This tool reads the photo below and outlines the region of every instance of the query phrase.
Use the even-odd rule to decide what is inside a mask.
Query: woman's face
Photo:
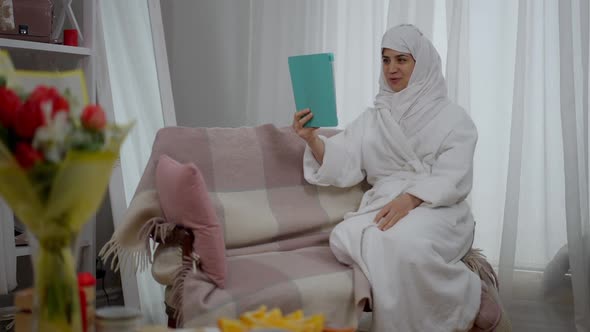
[[[396,92],[399,92],[407,87],[415,65],[415,60],[411,54],[398,52],[392,49],[384,48],[382,51],[382,58],[383,74],[386,81],[391,89]]]

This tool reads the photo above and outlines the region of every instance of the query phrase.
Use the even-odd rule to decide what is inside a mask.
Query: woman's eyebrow
[[[404,54],[399,54],[401,55],[396,55],[395,58],[399,59],[408,57],[408,55]]]

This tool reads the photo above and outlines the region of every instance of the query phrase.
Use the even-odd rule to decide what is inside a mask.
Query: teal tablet
[[[315,54],[294,56],[288,57],[288,62],[296,108],[297,111],[309,108],[314,115],[312,119],[306,123],[305,127],[334,127],[338,125],[333,67],[333,63],[334,57],[332,53]]]

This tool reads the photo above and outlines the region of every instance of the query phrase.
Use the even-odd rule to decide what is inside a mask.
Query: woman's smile
[[[391,78],[387,79],[394,85],[396,85],[401,81],[401,77],[397,78]]]

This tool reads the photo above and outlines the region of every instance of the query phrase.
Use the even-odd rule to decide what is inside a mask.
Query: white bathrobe
[[[466,112],[446,98],[446,86],[440,72],[440,60],[432,44],[410,25],[391,29],[384,35],[383,46],[412,54],[417,61],[408,87],[399,93],[392,92],[381,77],[381,91],[375,101],[376,108],[368,109],[341,133],[330,138],[321,137],[325,144],[325,152],[322,166],[318,163],[308,146],[304,156],[304,172],[307,182],[319,185],[345,187],[354,185],[365,179],[374,187],[366,192],[357,211],[347,214],[344,221],[335,228],[330,238],[330,245],[338,260],[346,264],[359,266],[371,283],[373,299],[373,317],[372,332],[406,332],[465,331],[470,328],[479,309],[481,288],[480,278],[468,269],[460,260],[469,249],[473,241],[474,222],[469,206],[464,200],[471,189],[473,157],[477,136],[476,128]],[[386,232],[379,230],[373,220],[380,209],[401,193],[409,193],[423,200],[423,204],[412,211]]]

